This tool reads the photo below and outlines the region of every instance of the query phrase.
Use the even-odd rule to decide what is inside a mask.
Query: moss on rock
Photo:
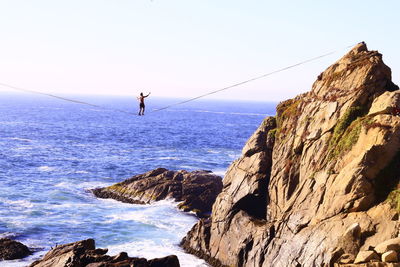
[[[352,146],[356,143],[360,134],[362,126],[367,122],[369,122],[370,118],[369,116],[362,117],[366,112],[365,108],[359,107],[350,107],[339,120],[336,125],[333,131],[333,134],[330,140],[328,149],[329,153],[329,159],[332,160],[337,158],[341,154],[350,150]]]

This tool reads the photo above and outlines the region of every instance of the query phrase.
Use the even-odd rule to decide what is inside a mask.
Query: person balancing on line
[[[140,107],[138,115],[141,116],[139,115],[144,115],[145,108],[144,99],[145,98],[149,96],[150,95],[150,91],[148,94],[149,95],[144,96],[143,93],[140,93],[140,96],[137,98],[140,103]]]

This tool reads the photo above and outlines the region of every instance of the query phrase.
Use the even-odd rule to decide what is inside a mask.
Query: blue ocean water
[[[24,94],[1,93],[0,101],[0,237],[11,237],[35,249],[36,253],[26,259],[0,262],[0,266],[26,266],[56,245],[94,237],[97,247],[108,247],[110,256],[125,250],[129,255],[151,258],[177,254],[182,266],[205,266],[203,261],[183,252],[178,245],[181,239],[197,220],[195,216],[177,210],[174,202],[167,200],[148,205],[135,205],[95,198],[87,189],[110,185],[135,175],[160,167],[176,170],[183,169],[188,170],[205,169],[223,175],[230,163],[238,157],[245,142],[268,114],[274,114],[275,103],[257,103],[208,101],[200,100],[143,116],[139,116],[67,102],[49,97]],[[124,97],[75,96],[80,100],[115,109],[131,112],[137,112],[138,105],[135,99]],[[148,97],[146,105],[147,112],[167,105],[177,100]]]

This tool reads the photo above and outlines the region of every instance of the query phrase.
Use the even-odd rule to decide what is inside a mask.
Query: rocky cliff
[[[391,70],[382,62],[382,55],[375,51],[369,51],[364,43],[360,43],[317,77],[311,91],[278,104],[276,117],[267,117],[244,147],[241,158],[232,163],[223,181],[223,189],[213,205],[211,219],[201,219],[181,242],[186,250],[207,260],[214,265],[241,266],[331,266],[345,255],[356,255],[360,251],[371,249],[380,243],[399,235],[399,224],[398,214],[400,207],[398,186],[400,175],[400,121],[396,107],[400,107],[400,89],[391,80]]]

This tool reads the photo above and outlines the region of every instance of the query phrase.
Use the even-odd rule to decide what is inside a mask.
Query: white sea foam
[[[112,185],[112,183],[103,182],[99,181],[93,181],[89,182],[85,182],[78,184],[79,185],[74,184],[75,188],[77,185],[79,188],[86,189],[91,189],[101,187],[106,187]]]
[[[216,169],[218,170],[212,170],[213,173],[219,176],[220,176],[224,177],[226,173],[227,170],[223,169],[224,170],[220,169]]]
[[[179,168],[187,170],[196,169],[200,169],[196,166],[184,165],[180,165]]]
[[[184,267],[189,266],[193,267],[198,266],[210,266],[203,260],[199,259],[192,255],[186,253],[180,248],[176,245],[171,244],[168,240],[161,240],[160,244],[152,240],[148,240],[144,241],[139,241],[121,244],[119,245],[108,246],[109,251],[107,255],[115,255],[122,251],[126,251],[131,257],[144,257],[148,259],[163,257],[173,254],[177,256],[180,262],[180,265]]]
[[[181,158],[177,157],[159,157],[156,159],[161,160],[178,160]]]
[[[64,203],[62,204],[57,204],[51,205],[51,208],[54,209],[59,209],[63,210],[72,209],[77,209],[86,207],[90,207],[93,205],[89,203]]]
[[[6,203],[15,208],[19,207],[22,208],[31,208],[35,205],[33,203],[27,200],[11,200],[2,198],[1,201],[1,202]]]
[[[2,232],[4,233],[0,233],[0,238],[11,238],[15,236],[17,234],[10,232]]]
[[[2,261],[1,263],[1,267],[24,267],[28,266],[33,262],[43,257],[47,251],[39,251],[41,252],[37,252],[25,258],[18,260]],[[29,244],[25,243],[30,247]]]
[[[41,166],[37,168],[39,171],[46,172],[50,172],[55,170],[56,169],[55,167],[45,166]]]
[[[23,150],[31,150],[35,147],[27,145],[22,145],[24,146],[19,146],[13,149],[14,150],[18,151]]]
[[[229,153],[228,156],[229,157],[232,159],[236,159],[240,157],[242,155],[240,154],[235,154]]]
[[[63,188],[69,188],[74,185],[71,183],[65,182],[61,182],[59,183],[54,185],[54,187]]]
[[[92,189],[100,187],[106,187],[111,185],[111,183],[109,183],[98,181],[93,181],[91,182],[74,183],[72,182],[61,182],[54,185],[54,187],[55,187],[72,190],[73,191],[80,191]]]
[[[124,208],[128,208],[143,207],[143,205],[127,203],[122,202],[112,199],[108,198],[108,199],[99,198],[95,199],[100,202],[102,202],[101,206],[107,208],[111,209]]]
[[[117,221],[133,221],[138,222],[144,224],[153,226],[157,228],[167,230],[171,232],[179,233],[188,231],[192,225],[198,220],[193,216],[188,215],[180,211],[176,208],[177,202],[172,199],[155,202],[153,204],[142,206],[144,205],[136,205],[141,208],[139,213],[136,209],[131,211],[119,212],[112,214],[108,215],[106,223],[113,223]],[[169,220],[165,220],[166,217]]]
[[[87,171],[77,171],[74,173],[85,174],[90,173]]]
[[[209,149],[210,150],[207,150],[208,153],[215,154],[220,154],[221,152],[221,151]]]

